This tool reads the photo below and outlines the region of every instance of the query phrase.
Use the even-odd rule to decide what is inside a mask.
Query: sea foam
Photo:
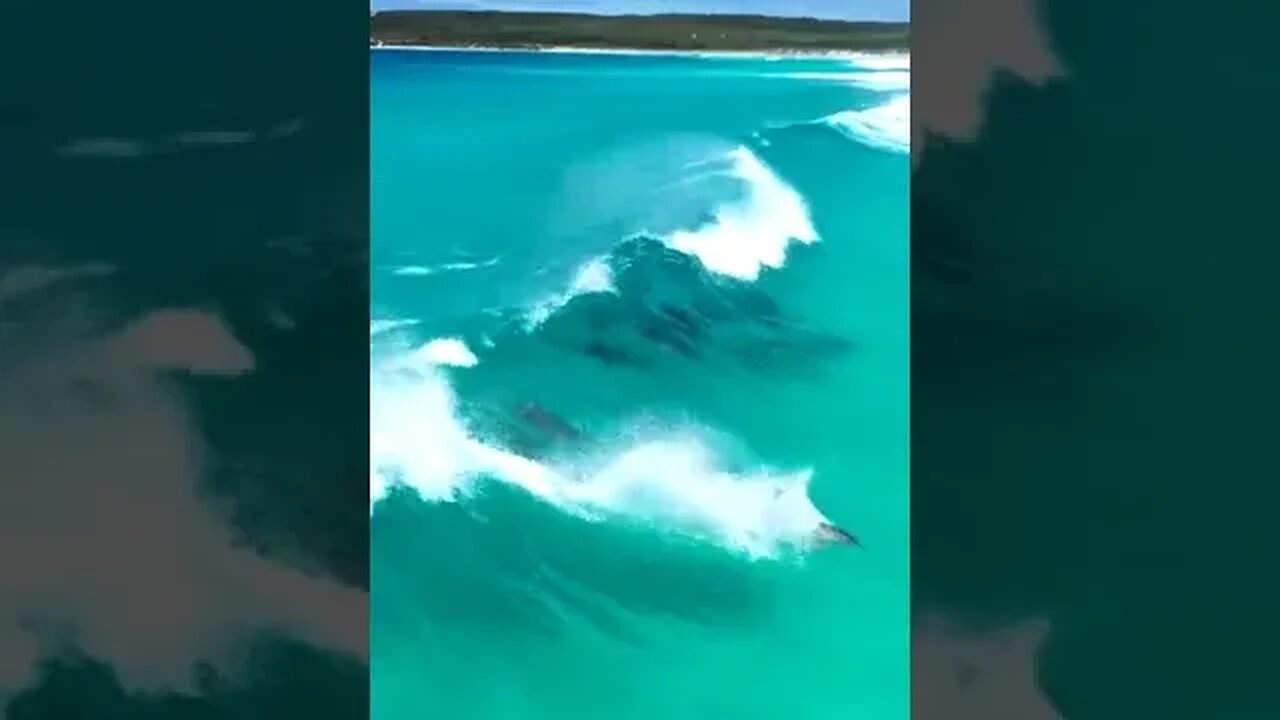
[[[400,276],[429,276],[449,272],[453,272],[487,268],[492,267],[498,263],[500,259],[496,257],[482,262],[453,262],[430,266],[416,265],[409,265],[397,267],[391,273]]]
[[[577,268],[567,288],[561,292],[547,297],[532,306],[526,316],[527,324],[530,329],[538,327],[557,311],[574,298],[585,294],[616,292],[612,270],[609,265],[606,258],[593,258]]]
[[[764,268],[779,268],[784,265],[788,246],[791,242],[812,243],[819,239],[803,197],[784,181],[749,148],[740,145],[728,153],[726,172],[740,182],[743,190],[738,197],[717,206],[710,214],[710,220],[694,228],[675,230],[662,239],[671,249],[696,257],[709,271],[748,281],[756,280]]]
[[[843,62],[856,68],[883,71],[909,71],[911,66],[911,56],[906,53],[851,53],[842,57]]]
[[[910,151],[910,94],[902,94],[894,97],[887,102],[864,110],[850,110],[832,114],[821,121],[856,141],[879,149],[897,153],[906,153]]]
[[[478,364],[478,359],[462,339],[456,338],[438,338],[428,342],[414,352],[426,363],[437,366],[472,367]]]
[[[373,319],[370,324],[370,333],[371,337],[394,331],[400,329],[413,326],[417,324],[417,320],[407,319]]]
[[[844,72],[803,71],[786,73],[778,76],[782,78],[831,82],[843,84],[874,91],[895,91],[907,88],[910,84],[910,71],[878,71],[866,72],[862,71]]]

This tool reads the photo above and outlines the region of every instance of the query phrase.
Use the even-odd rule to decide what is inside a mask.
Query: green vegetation
[[[690,15],[604,16],[562,13],[527,13],[406,10],[378,12],[371,17],[371,43],[389,45],[421,45],[463,47],[537,48],[550,46],[671,50],[713,50],[868,51],[907,50],[910,25],[903,23],[856,22],[740,15]]]

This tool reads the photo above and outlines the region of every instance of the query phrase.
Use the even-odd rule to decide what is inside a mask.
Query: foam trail
[[[412,326],[417,324],[417,320],[401,319],[373,319],[370,325],[370,335],[373,336],[389,332],[396,329]]]
[[[568,504],[606,516],[619,516],[646,521],[654,525],[687,535],[709,539],[754,557],[769,557],[785,545],[804,546],[824,518],[806,494],[811,474],[808,470],[786,473],[763,470],[739,475],[720,468],[716,456],[697,439],[676,437],[639,443],[623,450],[598,469],[559,489]]]
[[[884,104],[863,110],[852,110],[836,113],[825,118],[821,121],[857,141],[879,149],[897,153],[908,153],[910,149],[910,94],[903,94],[895,97]]]
[[[392,274],[399,276],[427,276],[450,272],[462,271],[486,268],[494,266],[500,261],[496,257],[483,262],[452,262],[431,266],[411,265],[398,267],[392,270]]]
[[[402,276],[425,276],[434,274],[438,271],[434,267],[428,266],[403,266],[395,268],[392,272],[393,275]]]
[[[779,268],[785,264],[787,246],[793,241],[809,244],[819,239],[804,201],[798,192],[782,180],[746,146],[739,146],[728,153],[729,172],[746,187],[742,197],[715,208],[710,221],[696,228],[677,230],[666,237],[665,242],[671,249],[697,257],[709,271],[745,280],[756,280],[764,267]]]
[[[567,289],[563,292],[545,299],[535,304],[529,311],[526,318],[529,328],[536,328],[575,297],[587,294],[616,292],[612,270],[604,258],[594,258],[578,268]]]
[[[807,496],[810,471],[780,472],[764,469],[743,474],[727,471],[708,447],[690,433],[627,442],[592,459],[577,458],[565,462],[545,463],[526,458],[472,435],[459,415],[456,398],[439,366],[417,351],[377,361],[371,384],[371,457],[370,480],[371,513],[392,486],[405,486],[430,503],[464,500],[483,478],[520,488],[539,500],[588,521],[627,520],[708,541],[755,558],[774,556],[785,547],[806,547],[823,517]]]

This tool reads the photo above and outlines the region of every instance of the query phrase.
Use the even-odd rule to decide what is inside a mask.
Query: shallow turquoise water
[[[776,60],[679,56],[396,51],[372,54],[372,594],[373,707],[378,718],[905,718],[908,712],[908,180],[906,59]],[[812,547],[812,530],[825,519],[858,534],[866,548]]]

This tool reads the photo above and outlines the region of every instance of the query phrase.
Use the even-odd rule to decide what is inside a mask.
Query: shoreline
[[[704,50],[625,48],[597,48],[566,46],[541,46],[519,47],[491,45],[428,45],[392,43],[370,43],[370,50],[391,50],[433,52],[481,52],[514,53],[591,54],[651,56],[684,56],[710,58],[764,59],[768,60],[791,59],[875,60],[900,59],[909,64],[911,53],[907,50],[863,51],[847,50],[774,49],[768,50]]]

